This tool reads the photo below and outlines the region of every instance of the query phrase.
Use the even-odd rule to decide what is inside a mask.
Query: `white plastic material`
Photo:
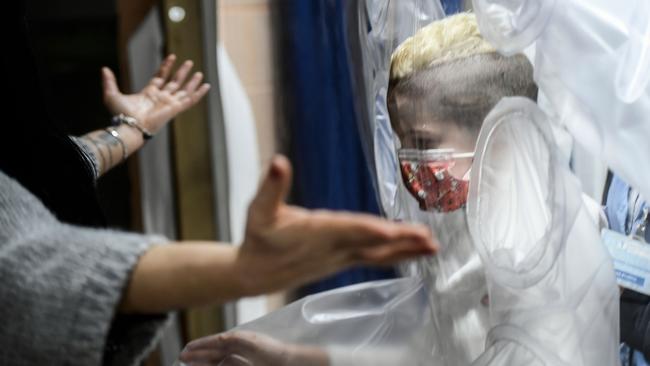
[[[389,77],[391,54],[405,39],[413,35],[417,30],[433,21],[444,17],[444,12],[438,0],[366,0],[362,11],[367,12],[367,25],[363,24],[360,32],[367,31],[365,43],[361,45],[367,92],[364,108],[369,108],[368,114],[371,118],[367,121],[360,121],[360,123],[367,123],[371,126],[363,126],[362,130],[370,131],[371,136],[362,136],[364,142],[371,144],[372,148],[365,149],[373,155],[366,157],[374,160],[377,175],[376,186],[382,210],[390,219],[398,217],[397,191],[401,181],[395,150],[396,139],[392,130],[386,106],[387,89]]]
[[[374,282],[347,287],[308,297],[250,323],[242,325],[234,330],[245,330],[265,334],[289,344],[319,346],[329,351],[332,366],[371,366],[418,365],[467,366],[484,351],[488,326],[488,309],[485,301],[487,293],[483,268],[470,240],[463,210],[450,214],[426,214],[421,217],[436,227],[453,226],[441,237],[441,242],[450,244],[442,249],[440,255],[413,263],[414,277]],[[412,212],[420,216],[421,211],[414,205]]]
[[[487,39],[504,54],[509,56],[522,52],[537,39],[544,30],[558,0],[473,0],[473,5],[483,37]]]
[[[470,231],[485,267],[489,291],[491,329],[488,338],[487,350],[473,365],[618,365],[618,293],[611,261],[600,239],[598,228],[582,203],[580,189],[575,179],[559,157],[546,116],[532,101],[522,98],[508,98],[501,101],[487,117],[480,134],[471,179],[467,212]]]
[[[529,87],[494,85],[504,80],[524,80],[522,84],[531,85],[531,69],[523,57],[509,59],[490,53],[458,58],[452,63],[431,64],[401,80],[392,80],[390,118],[386,110],[389,58],[396,39],[413,33],[423,25],[420,10],[430,0],[370,0],[365,3],[369,21],[368,49],[361,53],[372,73],[364,74],[369,93],[365,102],[373,117],[363,137],[372,147],[381,202],[388,218],[424,224],[432,230],[440,245],[437,255],[404,264],[406,278],[362,284],[311,296],[236,329],[262,333],[289,344],[317,346],[327,351],[333,366],[393,366],[397,365],[474,366],[569,366],[618,365],[618,290],[611,265],[596,228],[583,205],[579,185],[569,171],[567,158],[559,151],[547,117],[530,99],[508,98],[499,103],[481,124],[501,93],[534,94]],[[514,38],[529,25],[544,29],[535,18],[515,24]],[[422,199],[442,197],[439,205],[422,205]],[[515,9],[516,1],[499,1],[507,9]],[[537,9],[546,9],[541,2],[526,2]],[[480,83],[491,71],[494,76],[487,85]],[[451,20],[465,19],[470,27],[471,16],[463,15]],[[408,13],[392,13],[398,7]],[[491,68],[479,62],[493,62]]]
[[[643,157],[650,156],[650,146],[647,142],[650,137],[650,43],[650,2],[642,0],[473,0],[482,34],[504,54],[518,53],[536,42],[535,78],[541,90],[551,103],[552,111],[567,127],[579,143],[597,157],[601,157],[616,173],[646,196],[650,196],[650,160]]]
[[[413,263],[413,277],[352,286],[309,297],[237,329],[262,333],[291,344],[318,346],[329,351],[332,366],[436,365],[513,366],[582,366],[618,364],[618,292],[611,263],[599,239],[598,230],[583,206],[578,184],[560,159],[545,116],[532,101],[522,98],[504,99],[490,114],[480,133],[470,180],[470,196],[467,209],[446,213],[424,212],[407,199],[405,216],[438,229],[442,246],[439,255]]]

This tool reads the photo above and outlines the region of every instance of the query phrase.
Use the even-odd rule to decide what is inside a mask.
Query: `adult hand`
[[[410,258],[435,253],[437,248],[432,239],[430,231],[424,226],[394,223],[381,218],[364,215],[323,211],[310,211],[285,204],[284,199],[289,189],[292,168],[286,158],[276,157],[256,196],[250,205],[244,242],[239,247],[211,242],[184,242],[180,245],[155,245],[140,257],[119,308],[120,312],[145,314],[166,312],[175,309],[208,305],[271,292],[303,284],[357,264],[391,264]]]
[[[135,118],[150,132],[155,133],[163,127],[168,121],[197,103],[204,97],[210,88],[209,84],[202,83],[203,73],[197,72],[186,82],[193,66],[192,61],[185,61],[170,80],[169,77],[176,60],[176,55],[170,55],[165,59],[155,77],[153,77],[147,86],[136,94],[125,95],[118,88],[115,76],[109,68],[102,68],[104,102],[109,111],[115,115],[122,113]]]
[[[329,358],[324,350],[314,347],[301,346],[282,343],[267,336],[245,331],[237,331],[206,337],[189,343],[180,355],[180,360],[188,366],[198,365],[205,366],[320,366],[329,366]]]
[[[289,191],[291,176],[291,166],[286,158],[279,156],[273,159],[269,172],[249,208],[245,238],[235,260],[235,270],[243,281],[242,285],[248,294],[266,293],[303,284],[351,266],[361,264],[388,265],[420,255],[431,255],[437,250],[428,228],[420,225],[399,224],[368,215],[323,211],[310,211],[285,204],[284,200]]]

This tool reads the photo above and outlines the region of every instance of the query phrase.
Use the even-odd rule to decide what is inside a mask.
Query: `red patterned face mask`
[[[456,154],[450,149],[421,150],[411,149],[400,149],[398,153],[403,181],[408,190],[417,200],[421,210],[428,211],[450,212],[464,207],[467,201],[469,181],[456,178],[450,172],[458,158],[473,158],[473,153]]]

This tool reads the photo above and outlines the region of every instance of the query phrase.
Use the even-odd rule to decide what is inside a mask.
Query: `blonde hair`
[[[391,80],[404,78],[435,65],[479,54],[497,52],[480,34],[475,15],[467,12],[454,15],[432,23],[418,31],[415,35],[403,42],[394,52],[391,59],[391,69],[390,76]]]
[[[532,66],[526,57],[520,54],[509,57],[501,55],[481,37],[474,14],[468,13],[461,13],[430,24],[408,39],[392,55],[391,74],[387,95],[387,105],[394,129],[400,137],[404,126],[414,123],[429,123],[418,120],[425,117],[429,121],[433,120],[452,123],[477,133],[490,110],[504,97],[515,96],[524,96],[536,101],[537,95],[537,88],[534,82]]]

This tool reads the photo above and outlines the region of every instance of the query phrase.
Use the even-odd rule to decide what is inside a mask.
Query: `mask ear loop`
[[[458,159],[473,159],[476,153],[472,152],[468,152],[464,153],[452,153],[451,158],[455,160]],[[471,172],[471,167],[470,167],[460,180],[466,181],[469,181]]]
[[[464,153],[455,153],[451,154],[451,158],[455,159],[474,158],[475,153],[473,152],[468,152]]]

